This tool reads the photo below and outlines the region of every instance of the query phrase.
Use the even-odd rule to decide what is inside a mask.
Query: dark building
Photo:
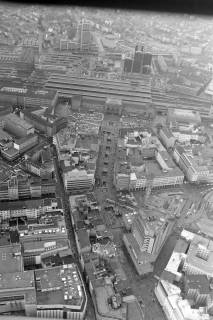
[[[63,117],[57,117],[48,113],[44,115],[38,115],[31,113],[26,110],[25,110],[21,112],[21,118],[23,118],[34,126],[36,130],[37,130],[46,134],[51,137],[52,136],[67,125],[67,118]]]
[[[141,70],[143,74],[149,74],[151,69],[152,58],[152,54],[150,53],[144,53],[143,56],[142,66],[142,70]]]
[[[124,63],[124,72],[127,73],[131,72],[132,68],[133,60],[130,58],[125,58]]]
[[[134,59],[132,67],[132,72],[135,73],[140,73],[141,71],[142,61],[143,57],[143,53],[140,51],[136,51],[134,57]]]

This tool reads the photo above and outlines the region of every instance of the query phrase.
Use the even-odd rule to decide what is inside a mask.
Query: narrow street
[[[60,170],[57,158],[57,153],[55,147],[54,148],[53,146],[52,151],[54,162],[56,181],[56,193],[62,200],[62,205],[63,203],[65,221],[67,229],[68,234],[68,238],[70,242],[71,249],[73,253],[73,259],[74,261],[78,266],[81,271],[81,267],[78,258],[78,254],[77,249],[74,232],[71,221],[71,216],[69,202],[69,197],[67,193],[65,192],[62,177],[60,173]],[[95,312],[92,299],[87,285],[85,287],[86,289],[88,301],[86,320],[95,320],[96,318]]]

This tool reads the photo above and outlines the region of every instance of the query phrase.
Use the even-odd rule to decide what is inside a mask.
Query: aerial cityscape
[[[104,10],[80,7],[51,7],[0,3],[0,42],[0,319],[9,320],[44,319],[101,320],[213,320],[213,19],[201,16],[136,11]]]

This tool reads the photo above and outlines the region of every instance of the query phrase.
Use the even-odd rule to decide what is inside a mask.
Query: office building
[[[6,147],[3,149],[1,149],[1,153],[2,157],[9,161],[13,161],[17,159],[20,155],[19,151],[12,146],[10,147]]]
[[[24,163],[25,166],[28,171],[33,173],[41,177],[51,177],[53,174],[55,169],[54,168],[54,163],[52,158],[50,149],[48,148],[42,150],[38,150],[38,156],[35,157],[35,155],[36,151],[32,156],[28,155],[27,159]]]
[[[213,180],[213,166],[211,153],[208,149],[203,146],[199,146],[199,147],[188,150],[185,148],[180,146],[176,146],[173,152],[173,156],[175,160],[181,169],[184,173],[188,181],[193,182],[197,182],[195,183],[202,182],[211,183]]]
[[[91,190],[93,186],[95,181],[94,177],[94,173],[87,173],[87,171],[85,170],[80,170],[76,168],[70,171],[66,172],[63,173],[64,188],[65,186],[66,191],[70,192],[75,191],[80,191]]]
[[[21,218],[32,219],[36,219],[40,217],[40,215],[44,214],[51,211],[52,212],[56,211],[59,212],[63,212],[61,201],[59,198],[45,198],[47,199],[42,199],[24,200],[12,202],[3,202],[1,203],[0,212],[1,221],[12,219]],[[15,189],[14,192],[17,193],[17,189]],[[17,199],[17,196],[13,198]]]
[[[31,267],[42,266],[43,269],[50,264],[55,265],[53,258],[57,255],[60,258],[58,259],[72,255],[68,239],[62,238],[56,232],[55,237],[53,237],[49,242],[48,239],[44,239],[36,241],[36,238],[32,239],[27,239],[27,237],[21,239],[22,243],[23,253],[23,259],[25,267]],[[49,262],[53,260],[53,263]]]
[[[1,298],[0,313],[1,315],[6,313],[15,312],[25,311],[26,316],[30,316],[36,314],[36,291],[35,286],[34,271],[23,271],[21,272],[16,272],[10,273],[6,272],[1,274],[0,281],[0,300]]]
[[[11,113],[4,117],[4,129],[10,133],[17,138],[21,138],[25,137],[30,134],[34,134],[34,128],[31,124],[24,120],[19,117],[13,113]]]
[[[130,73],[132,71],[133,59],[129,57],[126,57],[124,60],[124,68],[123,66],[124,73]]]
[[[149,223],[142,219],[141,215],[135,215],[133,222],[131,226],[131,233],[124,234],[123,239],[126,248],[130,256],[138,274],[143,275],[149,273],[153,271],[154,263],[163,245],[167,239],[171,232],[174,225],[174,221],[169,221],[164,220],[164,221],[159,220],[156,222]]]
[[[67,118],[63,117],[59,118],[53,115],[48,113],[44,115],[38,115],[34,113],[31,112],[31,113],[26,110],[25,110],[20,113],[21,117],[33,125],[37,130],[42,132],[51,137],[57,133],[61,129],[66,127],[67,123]]]
[[[53,90],[39,90],[31,89],[30,87],[26,87],[26,85],[13,83],[11,79],[5,83],[0,84],[0,103],[5,104],[10,104],[13,106],[22,106],[26,108],[39,107],[41,106],[49,108],[49,107],[53,108],[57,103],[58,99],[58,96],[57,91]]]
[[[133,130],[127,130],[127,133],[118,140],[117,159],[114,169],[114,184],[117,190],[125,190],[143,189],[150,185],[153,188],[165,187],[165,186],[182,184],[184,179],[184,175],[180,169],[176,165],[157,137],[148,129],[144,128],[139,131]]]
[[[55,180],[50,179],[40,179],[40,178],[32,180],[28,180],[28,178],[21,179],[21,178],[14,177],[10,179],[8,180],[10,181],[3,182],[1,183],[0,188],[0,201],[5,201],[23,199],[27,199],[40,197],[46,195],[55,195],[56,186],[55,184]]]
[[[22,249],[20,244],[14,244],[10,245],[2,246],[0,248],[0,271],[1,275],[6,273],[11,274],[15,272],[21,272],[24,270],[24,266],[22,254]]]
[[[132,68],[131,72],[134,73],[141,73],[142,64],[144,53],[141,51],[137,51],[139,50],[135,51],[134,58],[132,66]]]
[[[152,54],[147,52],[148,53],[144,53],[143,56],[141,69],[141,73],[146,74],[150,74],[151,72],[152,56]]]
[[[162,307],[167,319],[182,320],[209,320],[211,319],[210,315],[206,312],[206,308],[201,308],[196,309],[191,306],[190,301],[181,297],[181,289],[175,285],[163,280],[160,280],[157,285],[155,289],[155,294],[159,302]]]
[[[37,317],[50,318],[57,318],[61,319],[65,318],[70,319],[82,320],[84,319],[87,307],[87,297],[85,289],[82,278],[77,266],[74,264],[69,264],[58,267],[46,268],[48,269],[35,270],[35,280],[37,289],[36,293],[37,307]]]
[[[14,148],[18,150],[20,154],[25,152],[36,145],[38,142],[38,137],[37,135],[32,133],[22,138],[15,140],[14,144]]]
[[[182,123],[199,124],[201,123],[201,119],[199,111],[188,110],[178,109],[169,109],[168,112],[167,118],[168,122],[173,122]]]
[[[212,256],[212,241],[205,237],[193,233],[186,230],[183,230],[176,244],[173,252],[165,268],[155,289],[155,294],[162,307],[167,319],[181,319],[185,320],[192,319],[205,319],[210,320],[212,313],[213,292],[212,287],[212,266],[211,262]]]
[[[173,148],[175,144],[176,139],[173,135],[171,131],[166,127],[162,127],[164,128],[161,128],[159,132],[159,136],[164,145],[167,149],[169,148]]]

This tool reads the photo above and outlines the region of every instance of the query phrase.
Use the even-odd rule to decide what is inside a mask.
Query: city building
[[[10,220],[20,218],[32,219],[36,219],[40,217],[41,215],[51,211],[52,212],[56,211],[57,212],[63,212],[62,206],[60,198],[47,198],[45,199],[40,199],[26,200],[11,202],[2,202],[1,204],[0,213],[1,221]],[[17,192],[15,189],[15,193]]]
[[[150,222],[144,221],[140,215],[135,215],[132,222],[131,227],[131,233],[127,233],[123,235],[123,240],[126,248],[139,275],[144,275],[148,273],[153,272],[154,263],[163,245],[167,239],[171,232],[174,225],[174,221],[170,220],[166,221],[166,220],[161,221],[161,220]]]
[[[211,319],[210,315],[206,312],[205,308],[200,307],[199,309],[196,309],[191,306],[190,301],[181,297],[181,289],[175,285],[168,282],[164,280],[160,280],[157,285],[155,289],[155,294],[159,302],[162,307],[167,319],[182,320],[200,320],[202,319],[209,320]]]
[[[156,188],[174,185],[183,184],[184,175],[180,169],[175,164],[168,153],[159,140],[149,129],[145,128],[138,131],[134,130],[128,131],[118,140],[117,159],[114,169],[114,184],[117,190],[124,190],[145,189],[148,185],[152,188]]]
[[[35,154],[34,152],[34,156],[27,158],[27,159],[24,163],[25,168],[30,172],[34,174],[44,178],[45,177],[52,176],[54,173],[54,165],[50,150],[47,148],[42,150],[38,150],[38,157],[35,158]]]
[[[20,155],[19,151],[12,146],[10,147],[6,147],[3,149],[1,149],[1,154],[5,159],[9,161],[13,161],[19,157]]]
[[[11,79],[8,82],[8,86],[5,85],[5,82],[0,85],[0,103],[5,104],[11,104],[14,106],[22,106],[26,108],[38,107],[42,106],[43,107],[52,108],[57,104],[58,96],[57,91],[55,90],[35,90],[19,84],[18,87],[13,87],[13,83]],[[14,85],[17,86],[16,82]]]
[[[80,170],[76,168],[74,169],[70,169],[72,170],[63,173],[63,176],[64,186],[66,190],[66,191],[70,192],[75,191],[81,191],[90,190],[92,189],[95,182],[94,173],[87,173],[87,171],[85,170]],[[66,163],[65,161],[65,165],[66,167]]]
[[[36,314],[36,291],[35,284],[34,271],[25,271],[9,273],[6,271],[5,273],[1,273],[0,284],[1,284],[0,289],[0,300],[1,298],[0,313],[1,315],[6,313],[15,312],[25,311],[25,316],[30,316]]]
[[[19,117],[13,113],[9,114],[4,117],[4,129],[11,134],[17,138],[22,138],[28,136],[26,135],[34,134],[34,128],[31,124],[24,120]]]
[[[65,317],[68,319],[72,319],[83,320],[85,316],[87,307],[87,297],[85,289],[81,275],[76,264],[70,264],[57,267],[35,270],[35,280],[37,289],[36,291],[37,313],[37,317],[57,318],[62,319]]]
[[[200,145],[202,146],[193,147],[189,149],[185,147],[179,146],[175,147],[173,152],[173,156],[175,160],[181,169],[184,173],[188,181],[193,182],[206,182],[211,183],[213,178],[213,168],[211,159],[212,159],[211,153],[211,148],[207,147]]]
[[[212,256],[212,241],[208,237],[199,235],[185,230],[183,230],[176,244],[173,252],[165,268],[155,289],[155,294],[164,311],[167,319],[207,319],[211,319],[213,295],[211,262]]]
[[[63,117],[59,118],[53,115],[48,113],[40,115],[30,112],[26,110],[23,110],[20,114],[21,117],[30,123],[35,127],[35,129],[44,133],[51,137],[56,134],[56,133],[67,125],[67,118]]]
[[[38,141],[38,136],[35,134],[30,134],[22,138],[18,139],[15,140],[14,144],[14,148],[18,150],[20,155],[22,153],[23,153],[30,149],[36,145],[37,145]]]
[[[61,238],[56,234],[55,238],[51,239],[51,241],[44,239],[37,241],[34,239],[31,240],[27,239],[22,239],[23,257],[24,266],[27,268],[33,268],[41,266],[43,268],[53,266],[56,264],[53,259],[57,254],[61,258],[73,255],[71,251],[69,241],[66,239]]]
[[[200,124],[201,122],[201,120],[200,113],[192,110],[174,109],[170,110],[168,110],[168,114],[167,118],[169,122],[173,122],[188,123]]]
[[[0,184],[0,201],[5,201],[23,199],[38,198],[45,195],[55,195],[55,191],[56,187],[55,184],[55,180],[50,179],[43,179],[37,178],[39,179],[29,180],[28,178],[12,177],[12,178]]]
[[[175,138],[172,133],[167,127],[162,127],[164,128],[161,128],[159,132],[159,136],[161,139],[161,140],[167,149],[169,148],[173,148],[175,144],[176,139]]]

